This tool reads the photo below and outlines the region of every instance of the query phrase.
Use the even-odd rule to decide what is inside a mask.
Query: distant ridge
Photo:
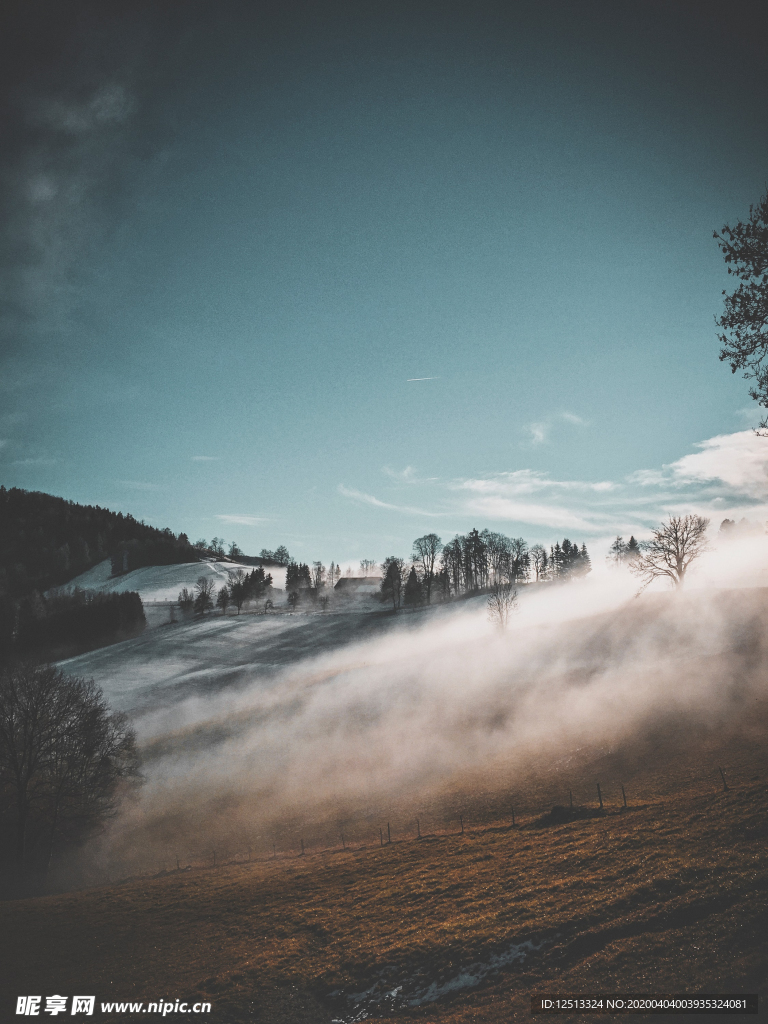
[[[130,515],[97,506],[83,505],[44,493],[0,486],[0,596],[17,599],[35,590],[42,591],[65,583],[122,549],[128,553],[128,569],[152,562],[145,560],[150,554],[158,558],[157,564],[198,561],[199,553],[182,533],[177,536],[170,530],[149,526]]]

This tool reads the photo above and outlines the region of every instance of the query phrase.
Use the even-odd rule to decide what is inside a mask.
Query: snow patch
[[[200,576],[212,577],[217,588],[229,582],[230,575],[240,568],[248,574],[253,570],[253,566],[230,562],[205,561],[158,566],[147,566],[119,576],[111,576],[111,560],[106,559],[57,590],[64,591],[78,587],[85,590],[93,590],[105,593],[138,592],[144,603],[158,601],[177,601],[179,592],[186,586],[191,592]],[[274,588],[284,588],[286,567],[271,566],[264,570],[272,575]]]
[[[529,954],[542,948],[544,943],[535,944],[529,940],[519,944],[514,944],[497,954],[491,954],[487,961],[477,961],[459,968],[457,973],[452,975],[443,970],[439,979],[429,980],[426,970],[420,969],[409,977],[396,978],[397,967],[387,966],[378,971],[378,978],[371,987],[362,992],[344,994],[338,991],[331,993],[332,998],[345,999],[354,1005],[350,1012],[333,1018],[331,1024],[356,1024],[374,1015],[380,1016],[382,1010],[393,1011],[402,1008],[419,1006],[436,1001],[442,997],[478,986],[487,977],[515,963],[521,962]]]

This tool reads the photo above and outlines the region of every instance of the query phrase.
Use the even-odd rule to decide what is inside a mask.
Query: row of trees
[[[474,529],[466,535],[458,535],[444,545],[440,537],[433,533],[417,538],[413,543],[412,557],[410,563],[396,556],[387,557],[381,567],[382,575],[381,593],[384,599],[392,602],[394,608],[430,603],[436,595],[442,600],[487,589],[498,583],[516,584],[532,581],[561,581],[585,576],[592,568],[586,545],[578,546],[566,538],[547,549],[539,543],[529,548],[524,538],[511,538],[496,532]]]
[[[137,592],[104,593],[76,589],[70,593],[55,593],[46,597],[35,592],[19,601],[10,652],[12,657],[62,658],[134,636],[142,631],[146,624],[144,610],[140,596]]]
[[[193,610],[197,614],[203,614],[217,606],[225,613],[230,604],[235,605],[239,614],[244,604],[250,601],[269,600],[273,582],[271,574],[266,574],[263,566],[257,566],[249,574],[240,568],[229,574],[229,582],[222,585],[217,594],[214,578],[210,576],[199,577],[192,592],[185,586],[178,596],[178,602],[182,610],[187,611]]]

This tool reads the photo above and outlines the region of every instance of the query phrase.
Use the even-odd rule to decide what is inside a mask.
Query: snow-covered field
[[[93,679],[103,690],[112,707],[138,715],[192,698],[214,695],[239,684],[267,681],[294,663],[311,660],[352,642],[371,639],[401,624],[388,615],[353,611],[339,614],[308,613],[264,615],[248,614],[222,616],[218,615],[187,621],[168,622],[135,638],[69,659],[61,664],[68,673]]]
[[[191,592],[200,576],[212,577],[217,589],[228,582],[231,574],[240,568],[249,574],[254,567],[232,562],[217,562],[209,561],[145,567],[114,578],[111,574],[111,563],[108,558],[69,582],[64,589],[78,588],[108,593],[132,591],[138,592],[143,602],[176,601],[181,590],[186,586]],[[284,567],[273,566],[265,570],[272,576],[274,588],[284,588],[286,571]]]

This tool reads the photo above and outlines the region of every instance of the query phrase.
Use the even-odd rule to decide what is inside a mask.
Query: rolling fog
[[[66,670],[95,677],[114,706],[131,709],[143,751],[145,784],[105,837],[101,856],[110,870],[206,857],[214,847],[235,854],[252,846],[257,854],[296,844],[298,834],[355,833],[356,822],[373,820],[409,803],[415,806],[453,787],[501,788],[513,773],[576,750],[614,750],[671,722],[691,733],[743,728],[766,696],[764,634],[768,611],[768,590],[762,589],[768,546],[762,537],[708,554],[684,592],[649,591],[636,599],[637,581],[621,570],[571,584],[524,588],[510,628],[503,634],[489,620],[483,598],[397,617],[364,613],[235,618],[161,628],[129,642],[69,661]]]

